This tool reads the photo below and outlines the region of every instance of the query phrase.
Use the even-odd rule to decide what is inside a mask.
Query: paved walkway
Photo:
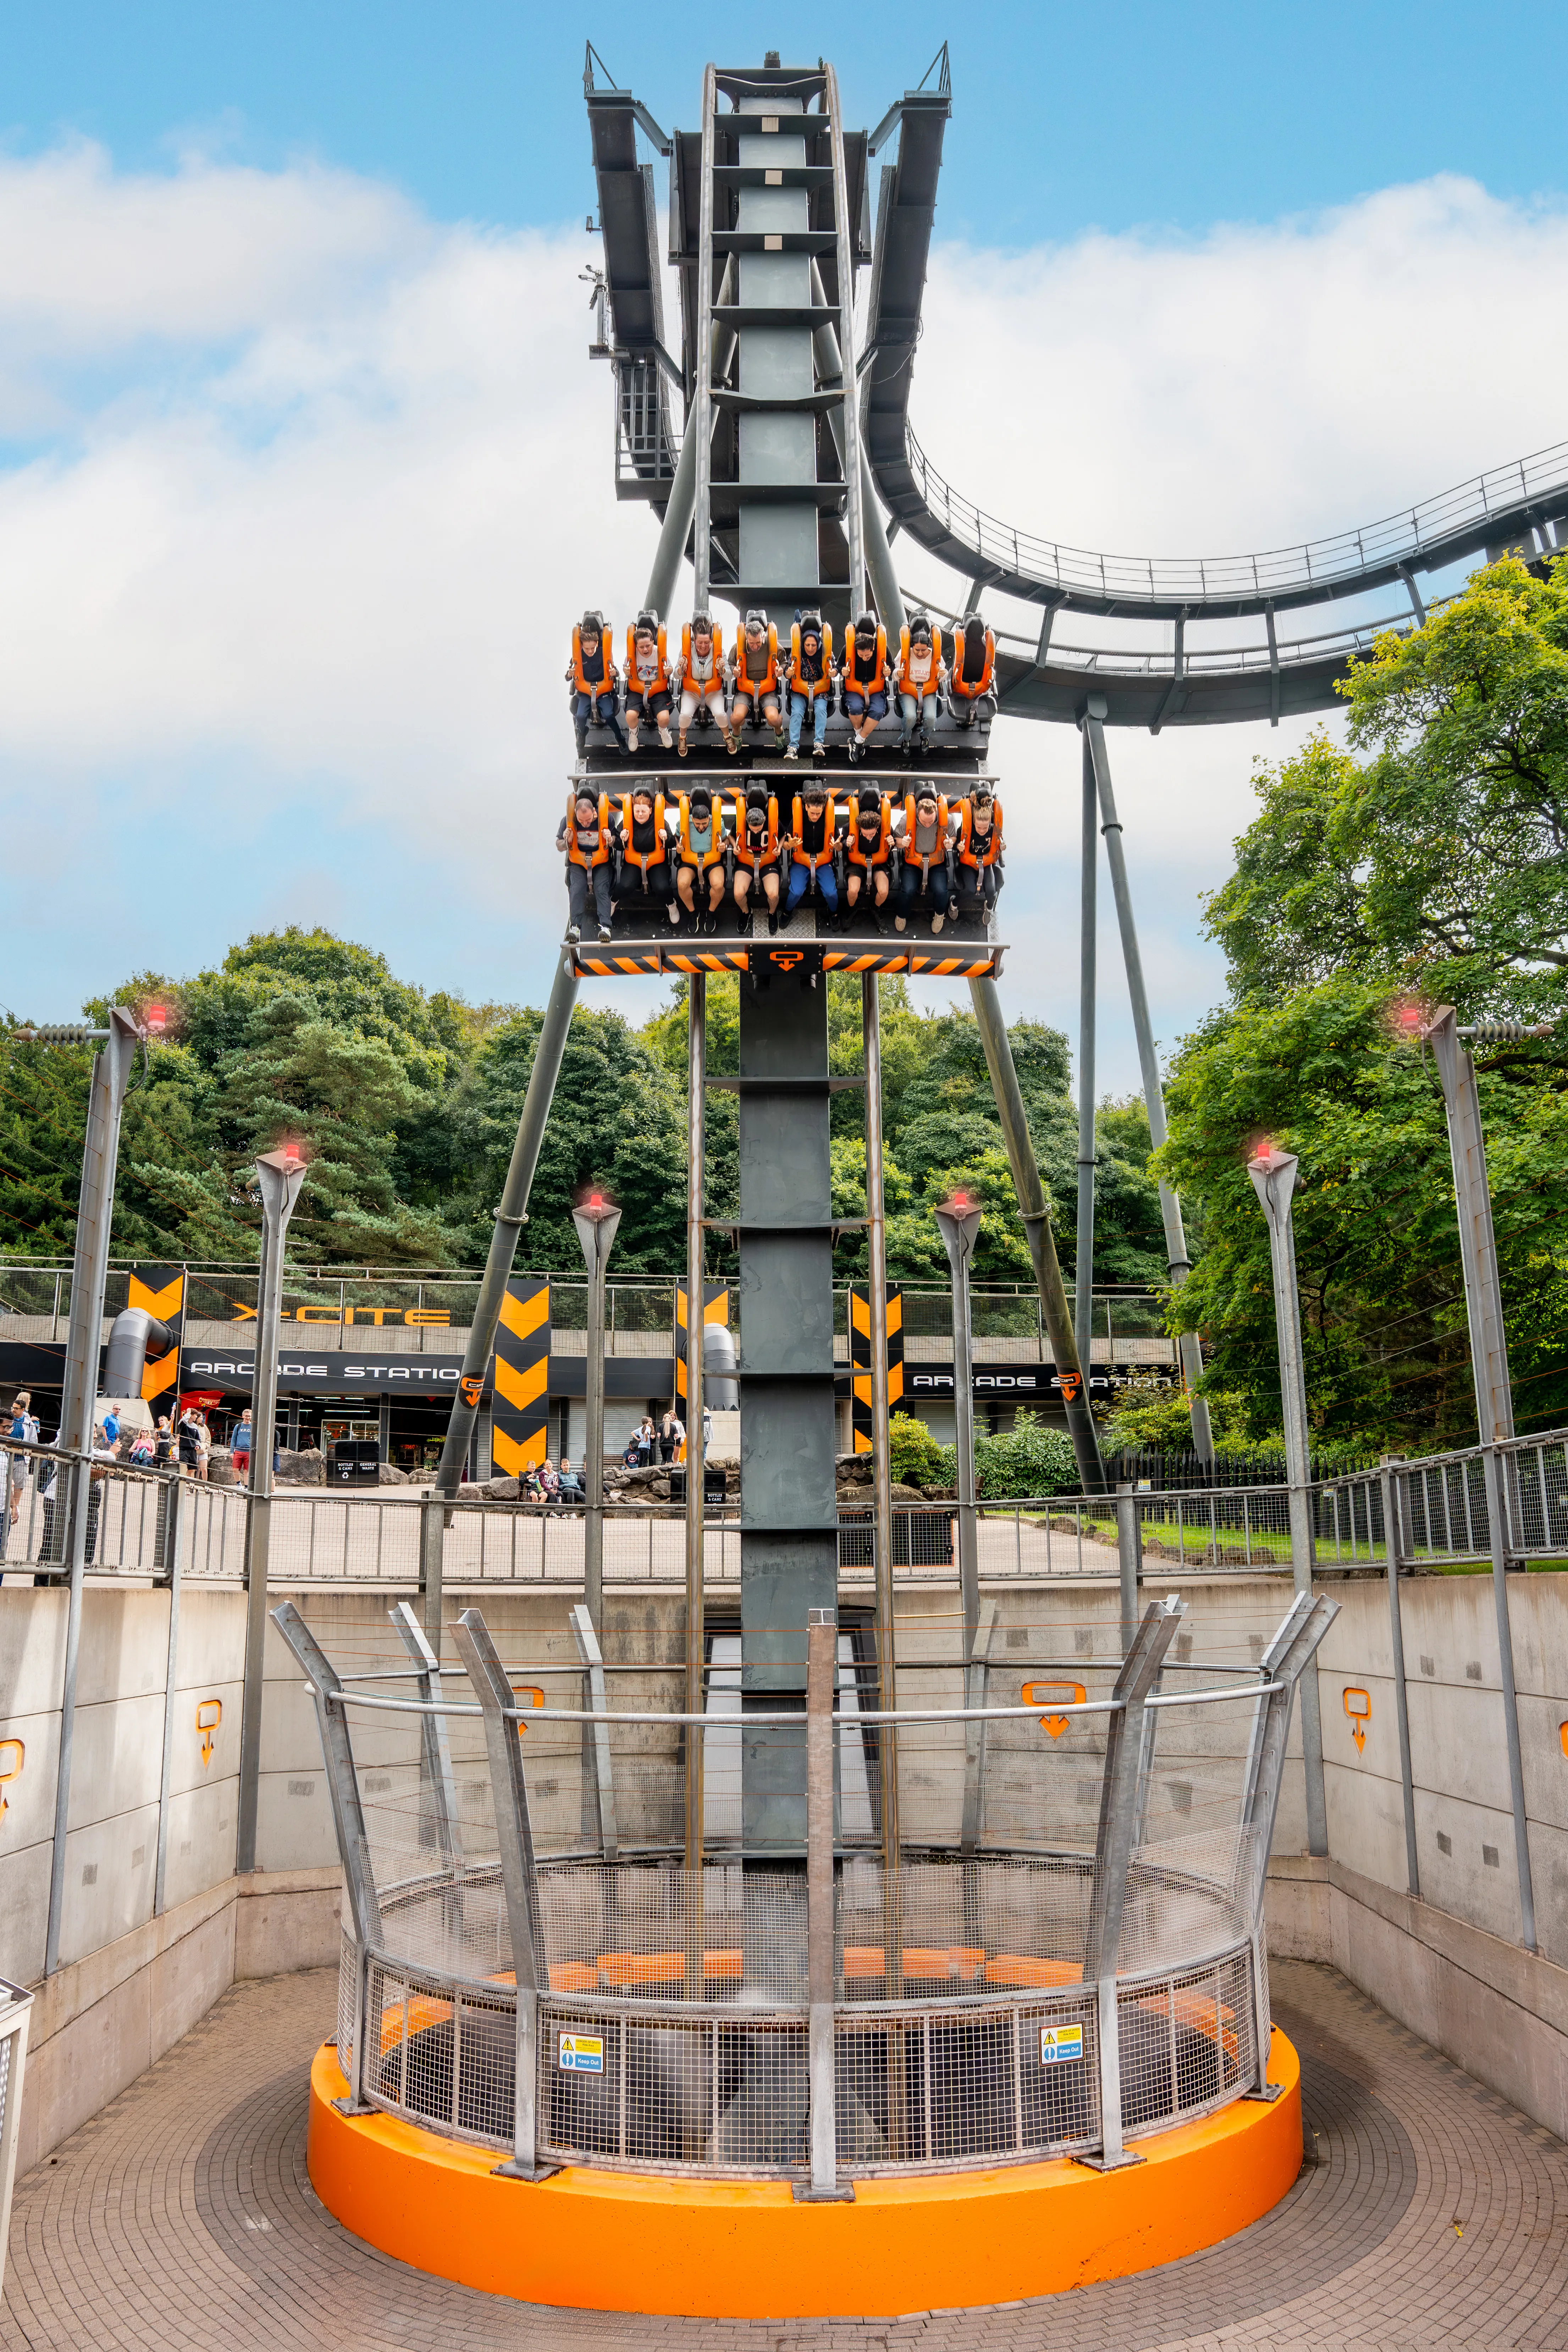
[[[1271,2347],[1271,2352],[1453,2352],[1453,2347],[1568,2347],[1568,2148],[1435,2054],[1326,1969],[1279,1962],[1272,1972],[1279,2017],[1303,2053],[1313,2160],[1277,2210],[1240,2238],[1147,2277],[972,2314],[917,2313],[895,2320],[734,2323],[637,2319],[526,2307],[422,2277],[344,2234],[314,2200],[303,2168],[306,2080],[310,2053],[331,2029],[335,1978],[320,1972],[237,1988],[174,2052],[18,2186],[0,2341],[5,2352],[168,2352],[168,2347],[221,2346],[225,2352],[545,2352],[546,2347],[794,2352],[1167,2352]]]

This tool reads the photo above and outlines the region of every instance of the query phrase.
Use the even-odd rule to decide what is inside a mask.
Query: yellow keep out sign
[[[1040,2031],[1040,2059],[1042,2065],[1081,2060],[1083,2054],[1083,2027],[1079,2024],[1052,2026],[1041,2026]]]
[[[604,2042],[602,2036],[563,2032],[559,2036],[559,2068],[563,2071],[574,2071],[602,2074],[604,2070]]]

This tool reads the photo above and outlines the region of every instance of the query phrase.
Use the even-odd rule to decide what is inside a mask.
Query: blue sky
[[[958,105],[943,168],[943,233],[1005,244],[1160,221],[1196,230],[1217,219],[1268,219],[1443,171],[1474,175],[1497,194],[1527,197],[1561,182],[1563,89],[1568,85],[1568,12],[1551,5],[1285,1],[1274,6],[1199,4],[813,11],[808,47],[830,47],[853,118],[871,121],[949,39]],[[305,151],[397,184],[439,216],[541,224],[584,209],[586,142],[577,98],[585,37],[667,126],[695,120],[697,69],[713,40],[754,23],[758,54],[803,22],[801,11],[598,6],[585,12],[468,0],[268,0],[86,6],[63,0],[52,9],[6,9],[1,120],[13,148],[33,150],[73,131],[103,141],[124,166],[154,166],[182,135],[217,136],[234,155],[273,167]]]
[[[539,1000],[561,921],[552,837],[571,744],[559,683],[567,617],[589,600],[623,617],[643,589],[652,537],[647,515],[612,494],[607,376],[587,361],[584,218],[595,201],[580,86],[584,33],[667,125],[694,121],[701,63],[733,12],[608,9],[585,21],[486,5],[296,5],[7,10],[0,141],[0,827],[7,874],[0,1004],[53,1018],[140,969],[199,970],[253,929],[318,920],[385,950],[401,975],[478,999]],[[1568,14],[1545,7],[995,9],[953,45],[953,102],[912,415],[924,446],[959,488],[1019,524],[1113,551],[1219,553],[1352,527],[1563,436],[1568,223],[1560,161]],[[1112,746],[1160,1035],[1169,1045],[1218,999],[1224,972],[1199,919],[1251,809],[1251,767],[1300,740],[1302,728],[1120,735]],[[1009,1003],[1072,1029],[1076,1016],[1077,738],[1014,720],[996,732],[1011,842]],[[928,65],[948,26],[918,5],[833,37],[850,118],[868,123]],[[1136,1082],[1107,892],[1102,1083]],[[945,602],[954,583],[906,549],[907,583]]]

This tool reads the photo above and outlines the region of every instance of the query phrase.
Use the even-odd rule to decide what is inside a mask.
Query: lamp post
[[[602,1634],[605,1278],[607,1264],[622,1214],[601,1187],[595,1187],[574,1210],[574,1218],[588,1276],[585,1443],[586,1504],[585,1525],[585,1599],[595,1634]]]
[[[279,1371],[280,1308],[286,1234],[308,1170],[300,1144],[291,1141],[257,1159],[257,1172],[263,1211],[263,1234],[252,1394],[254,1424],[246,1538],[247,1614],[237,1827],[237,1869],[240,1872],[255,1871],[257,1841],[268,1558]]]
[[[1288,1501],[1294,1588],[1299,1594],[1311,1598],[1313,1551],[1309,1496],[1310,1458],[1303,1352],[1290,1204],[1298,1171],[1298,1157],[1268,1144],[1248,1160],[1247,1171],[1268,1223],[1289,1492]],[[1300,1704],[1310,1853],[1321,1856],[1328,1852],[1321,1712],[1316,1672],[1301,1678]]]
[[[961,1601],[964,1627],[964,1658],[970,1660],[978,1631],[979,1604],[973,1421],[970,1270],[982,1215],[981,1204],[973,1195],[960,1189],[934,1209],[947,1254],[952,1275],[954,1358],[954,1391],[959,1504],[958,1523]]]

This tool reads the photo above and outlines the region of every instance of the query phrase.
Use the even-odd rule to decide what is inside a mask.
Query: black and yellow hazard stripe
[[[127,1307],[144,1310],[169,1328],[173,1341],[167,1352],[145,1363],[141,1395],[157,1418],[163,1411],[172,1412],[177,1401],[180,1355],[184,1307],[185,1271],[183,1265],[140,1265],[133,1267],[130,1276]]]
[[[497,1474],[510,1476],[543,1463],[549,1453],[548,1384],[551,1336],[549,1284],[522,1277],[511,1278],[502,1301],[492,1370],[493,1407],[492,1459]]]
[[[684,1408],[688,1391],[686,1338],[688,1328],[688,1295],[684,1285],[678,1285],[676,1296],[677,1336],[675,1349],[677,1408]],[[727,1326],[730,1322],[730,1291],[726,1283],[705,1284],[704,1322]]]
[[[857,1454],[873,1452],[873,1403],[870,1303],[868,1294],[852,1286],[849,1297],[853,1449]],[[888,1294],[888,1324],[887,1343],[889,1414],[900,1409],[903,1396],[903,1342],[901,1293],[899,1286],[890,1286]]]

